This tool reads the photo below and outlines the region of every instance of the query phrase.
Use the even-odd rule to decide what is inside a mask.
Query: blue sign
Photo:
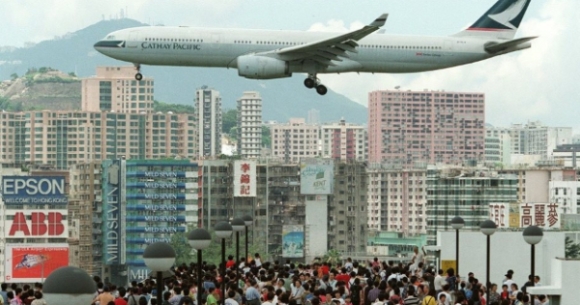
[[[137,188],[158,189],[182,189],[186,188],[186,184],[184,183],[168,182],[129,182],[131,183],[127,183],[127,188]]]
[[[130,204],[132,205],[127,205],[126,208],[129,211],[184,211],[186,210],[186,206],[181,204],[182,205],[168,204],[162,204],[158,205],[152,204]]]
[[[185,216],[153,216],[155,215],[147,216],[140,216],[130,215],[125,218],[129,222],[185,222],[186,220]]]
[[[153,193],[149,194],[145,193],[137,193],[135,194],[127,194],[127,199],[136,199],[157,200],[180,200],[187,199],[186,194],[182,193],[165,194]]]
[[[66,205],[68,202],[65,191],[65,180],[63,176],[3,176],[2,181],[2,197],[5,205],[25,205],[29,204],[34,205]]]
[[[122,176],[122,165],[121,161],[113,161],[107,160],[102,163],[103,171],[103,182],[102,186],[103,192],[103,205],[104,209],[103,214],[103,237],[105,245],[104,249],[105,265],[116,265],[123,264],[124,250],[124,244],[122,241],[124,232],[123,228],[123,223],[121,209],[123,198],[123,185],[124,180]]]
[[[185,232],[187,228],[183,227],[127,227],[127,232],[130,233],[172,233]]]

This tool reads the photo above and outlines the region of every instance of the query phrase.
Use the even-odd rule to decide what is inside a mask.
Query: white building
[[[208,157],[217,156],[221,154],[222,124],[222,115],[221,98],[219,92],[213,89],[210,89],[206,86],[203,87],[197,90],[195,102],[198,119],[198,126],[199,156],[203,158]]]
[[[553,160],[566,167],[577,168],[580,162],[580,143],[575,143],[577,144],[560,145],[555,149],[552,152],[551,156]]]
[[[426,170],[404,170],[388,168],[383,167],[379,164],[370,164],[367,170],[368,178],[367,201],[367,228],[371,231],[385,231],[403,233],[404,236],[411,236],[419,234],[425,234],[427,221],[426,212],[427,195],[426,174]]]
[[[272,156],[286,163],[299,163],[301,158],[311,158],[319,156],[319,146],[320,128],[318,125],[306,124],[305,119],[301,118],[291,118],[289,123],[283,124],[271,125]]]
[[[322,150],[321,154],[323,158],[330,158],[343,161],[352,160],[363,161],[367,160],[368,154],[368,135],[365,126],[348,123],[343,119],[340,122],[332,124],[323,124],[321,127],[321,134]]]
[[[238,119],[237,125],[238,145],[237,144],[238,154],[244,158],[257,158],[261,156],[262,124],[262,100],[258,92],[249,91],[243,93],[242,97],[237,101]]]
[[[555,181],[553,180],[549,182],[549,194],[551,203],[557,203],[561,208],[563,213],[568,214],[579,214],[579,203],[578,201],[580,197],[580,181]]]
[[[509,134],[503,133],[486,133],[485,142],[485,159],[486,163],[493,164],[500,164],[504,166],[509,166],[511,163],[511,138]]]

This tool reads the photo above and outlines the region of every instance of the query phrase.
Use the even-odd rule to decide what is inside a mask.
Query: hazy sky
[[[154,0],[0,0],[0,45],[22,46],[27,42],[36,42],[83,28],[103,19],[119,15],[122,8],[133,19],[148,23],[174,25],[312,30],[346,30],[356,28],[371,21],[383,12],[391,14],[385,27],[387,34],[420,35],[450,35],[472,23],[494,4],[496,0],[363,0],[359,1],[345,0],[326,1],[320,0],[170,0],[166,1]],[[320,75],[321,80],[330,88],[356,101],[366,105],[368,91],[393,88],[399,85],[404,89],[418,89],[480,91],[487,94],[487,122],[500,126],[507,126],[512,123],[539,120],[551,125],[571,126],[580,129],[580,94],[576,87],[580,62],[580,23],[577,16],[580,9],[580,0],[533,0],[517,36],[540,36],[533,44],[532,49],[463,67],[434,72],[405,75],[374,75],[364,74]]]

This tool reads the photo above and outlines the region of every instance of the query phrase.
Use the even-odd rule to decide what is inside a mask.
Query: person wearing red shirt
[[[116,305],[126,305],[128,304],[126,300],[122,297],[124,297],[126,293],[126,289],[124,287],[120,287],[118,290],[118,292],[119,296],[114,300],[115,304]]]
[[[344,282],[347,288],[350,289],[350,277],[347,272],[347,269],[343,267],[341,270],[341,273],[336,276],[335,278],[337,281],[341,281]]]
[[[320,268],[320,273],[321,271],[322,275],[328,275],[329,273],[329,266],[327,262],[324,262]],[[321,276],[320,274],[319,276]]]
[[[232,255],[229,255],[228,257],[228,261],[226,263],[226,268],[232,270],[236,263],[235,262]]]

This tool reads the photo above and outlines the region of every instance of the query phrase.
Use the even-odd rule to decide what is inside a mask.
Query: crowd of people
[[[540,285],[540,278],[536,276],[520,286],[512,280],[514,272],[509,270],[500,284],[490,283],[489,288],[471,273],[465,278],[458,277],[452,268],[445,270],[427,267],[423,252],[416,248],[414,257],[407,264],[381,261],[377,257],[370,261],[358,262],[349,258],[341,263],[317,260],[309,264],[301,264],[274,262],[262,262],[259,254],[255,254],[252,260],[236,262],[231,255],[225,265],[225,274],[217,265],[202,263],[202,283],[198,282],[197,265],[193,264],[176,266],[172,276],[163,280],[162,301],[157,301],[157,283],[152,279],[132,283],[127,287],[119,287],[110,283],[104,283],[96,276],[97,289],[92,305],[198,305],[198,293],[201,293],[201,305],[390,305],[547,305],[550,301],[543,295],[531,296],[525,292],[529,285]],[[50,305],[43,300],[41,284],[9,287],[3,283],[0,295],[4,304],[17,305],[27,304],[38,305]]]

